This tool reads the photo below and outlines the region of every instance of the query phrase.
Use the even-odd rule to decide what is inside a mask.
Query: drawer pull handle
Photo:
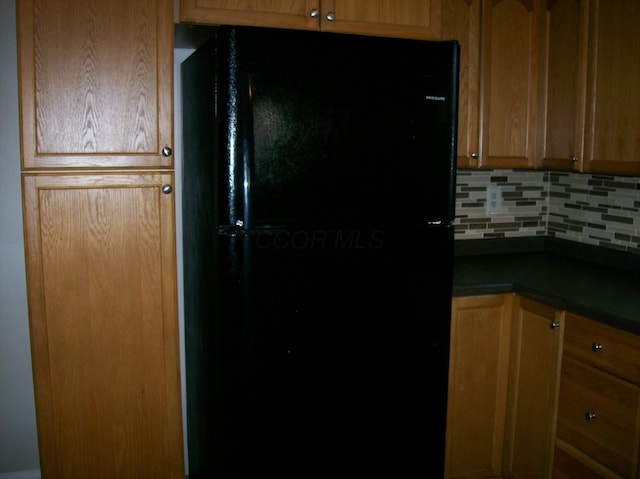
[[[604,345],[597,343],[594,342],[592,345],[592,349],[595,353],[596,352],[602,349]]]
[[[595,420],[596,418],[596,414],[593,412],[586,412],[585,415],[585,419],[587,422],[591,422]]]

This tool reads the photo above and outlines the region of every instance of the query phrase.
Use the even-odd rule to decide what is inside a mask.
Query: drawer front
[[[564,356],[562,365],[557,430],[557,437],[618,474],[625,478],[635,478],[638,464],[638,446],[640,439],[640,387],[619,379],[574,359]]]
[[[583,317],[572,313],[567,313],[565,326],[564,353],[606,371],[640,386],[640,336],[635,335]]]

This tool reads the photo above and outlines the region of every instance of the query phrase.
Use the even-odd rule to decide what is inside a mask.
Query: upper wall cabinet
[[[589,12],[589,51],[590,63],[588,68],[585,160],[583,165],[584,171],[624,174],[640,175],[640,36],[637,29],[640,24],[640,0],[591,0]]]
[[[626,175],[640,175],[640,67],[640,37],[636,31],[640,22],[640,0],[557,0],[546,2],[547,38],[549,52],[546,71],[545,120],[544,149],[542,166],[550,169]]]
[[[442,14],[442,37],[446,39],[456,39],[460,45],[458,135],[458,168],[478,167],[480,146],[479,122],[480,50],[480,29],[481,7],[479,0],[448,0],[443,3]]]
[[[441,6],[442,0],[396,0],[392,2],[379,0],[300,0],[280,1],[258,0],[249,1],[231,0],[180,0],[180,21],[185,23],[249,25],[282,28],[328,31],[369,35],[427,39],[436,39],[440,38]]]
[[[444,2],[442,14],[442,39],[457,39],[461,44],[458,154],[458,167],[505,168],[531,168],[535,166],[537,151],[536,135],[539,129],[539,101],[541,93],[538,70],[545,53],[540,42],[543,29],[543,6],[541,2],[521,0],[453,0]]]
[[[548,53],[546,73],[545,118],[544,148],[542,166],[549,169],[571,171],[582,171],[584,137],[584,125],[586,82],[586,41],[588,9],[586,0],[558,0],[546,2],[546,39],[548,47]]]
[[[69,0],[65,1],[17,1],[19,37],[20,105],[22,124],[23,169],[141,167],[172,168],[172,108],[173,40],[172,17],[172,3],[168,1],[139,0],[95,1]]]

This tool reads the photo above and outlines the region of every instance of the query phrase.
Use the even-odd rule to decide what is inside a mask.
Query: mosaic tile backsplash
[[[521,170],[482,170],[460,169],[457,174],[455,234],[456,240],[541,236],[548,236],[640,254],[640,177],[632,177],[592,174]]]

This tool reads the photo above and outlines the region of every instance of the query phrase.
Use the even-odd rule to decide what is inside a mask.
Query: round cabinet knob
[[[162,192],[165,194],[170,194],[172,191],[172,186],[168,184],[166,184],[162,186]]]
[[[162,148],[161,152],[162,156],[167,157],[171,156],[172,154],[172,150],[170,147],[166,146]]]
[[[326,20],[331,22],[335,20],[335,14],[332,12],[328,12],[325,18],[326,18]]]
[[[550,325],[552,329],[556,329],[559,328],[560,324],[558,321],[552,321]]]
[[[315,18],[319,17],[320,12],[319,11],[319,10],[314,8],[314,9],[311,10],[309,14],[311,18]]]
[[[570,158],[570,162],[573,163],[577,162],[579,159],[579,157],[572,155]]]
[[[479,153],[475,152],[472,152],[470,156],[474,159],[478,159],[479,157]]]
[[[603,346],[602,344],[596,343],[594,342],[592,345],[592,350],[595,352],[602,350]]]
[[[586,412],[585,415],[585,419],[587,422],[591,422],[595,420],[596,418],[596,414],[593,412]]]

